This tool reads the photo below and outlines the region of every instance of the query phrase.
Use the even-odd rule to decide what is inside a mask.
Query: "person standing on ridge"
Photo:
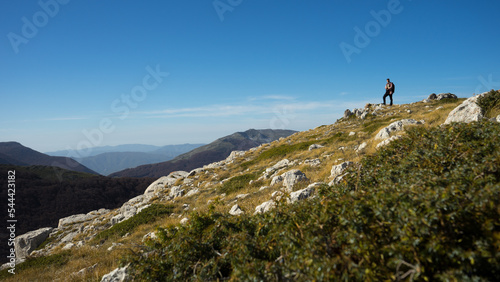
[[[393,82],[392,83],[388,77],[387,82],[387,83],[385,87],[386,91],[384,96],[383,97],[383,105],[386,105],[386,98],[388,95],[390,99],[390,103],[391,107],[393,104],[393,100],[392,96],[394,92],[395,88],[395,86]]]

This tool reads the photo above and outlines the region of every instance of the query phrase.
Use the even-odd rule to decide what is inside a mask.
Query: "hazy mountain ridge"
[[[144,152],[136,151],[120,151],[126,148],[133,150],[136,146],[126,146],[128,147],[119,146],[119,148],[113,148],[112,152],[107,152],[83,158],[75,158],[77,161],[103,175],[107,175],[129,168],[134,168],[141,165],[164,162],[172,159],[179,155],[190,151],[205,144],[183,144],[181,145],[170,145],[159,147],[150,147],[144,144],[144,148],[148,148],[148,150]],[[114,150],[121,150],[115,152]]]
[[[194,144],[186,143],[184,144],[170,145],[160,146],[144,144],[125,144],[113,146],[103,146],[93,147],[88,149],[82,150],[63,150],[48,152],[46,152],[47,155],[56,156],[60,156],[80,158],[90,157],[105,153],[118,152],[137,152],[157,154],[161,154],[170,156],[174,155],[178,155],[184,152],[194,149],[193,147],[198,147],[206,144]]]
[[[225,159],[233,151],[245,150],[289,136],[297,131],[290,130],[283,130],[263,129],[261,130],[251,129],[244,132],[237,132],[228,136],[222,137],[211,143],[197,148],[184,154],[178,156],[172,160],[163,163],[143,165],[135,168],[127,169],[108,175],[111,177],[160,177],[168,174],[173,171],[180,170],[191,170],[207,164]]]
[[[65,157],[55,156],[51,156],[39,152],[24,146],[17,142],[0,142],[0,159],[3,164],[10,164],[27,166],[31,165],[54,166],[69,170],[94,174],[98,174],[96,172],[84,166],[73,159]]]

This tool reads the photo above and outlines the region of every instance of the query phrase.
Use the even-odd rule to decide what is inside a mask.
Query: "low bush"
[[[500,114],[500,89],[499,91],[491,90],[486,95],[482,96],[477,100],[477,104],[480,106],[483,111],[483,114],[487,117],[491,118],[495,117]]]
[[[216,212],[194,213],[186,225],[161,228],[158,233],[159,239],[127,259],[132,265],[132,274],[137,280],[160,281],[238,280],[287,281],[374,281],[389,280],[500,281],[500,147],[500,124],[483,122],[470,124],[459,124],[427,130],[419,127],[410,129],[406,137],[390,144],[373,155],[363,159],[360,166],[354,166],[338,186],[321,188],[316,198],[291,205],[280,202],[275,209],[265,214],[236,217]]]

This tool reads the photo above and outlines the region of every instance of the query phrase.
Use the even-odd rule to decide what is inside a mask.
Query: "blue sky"
[[[0,113],[0,141],[16,141],[41,152],[97,146],[137,143],[160,145],[187,143],[206,143],[237,131],[266,128],[304,130],[335,122],[345,110],[381,102],[387,77],[396,83],[395,104],[418,102],[432,93],[452,92],[462,97],[500,87],[499,22],[500,1],[351,0],[289,1],[281,0],[184,0],[144,1],[118,0],[100,1],[56,0],[20,1],[0,0],[0,93],[2,109]]]

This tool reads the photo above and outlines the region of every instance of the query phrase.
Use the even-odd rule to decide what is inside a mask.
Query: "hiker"
[[[393,100],[392,96],[394,92],[395,88],[395,86],[393,82],[392,83],[388,77],[387,82],[387,83],[385,87],[386,91],[384,96],[383,97],[383,105],[386,105],[386,97],[389,96],[390,98],[390,103],[391,107],[393,104]]]

